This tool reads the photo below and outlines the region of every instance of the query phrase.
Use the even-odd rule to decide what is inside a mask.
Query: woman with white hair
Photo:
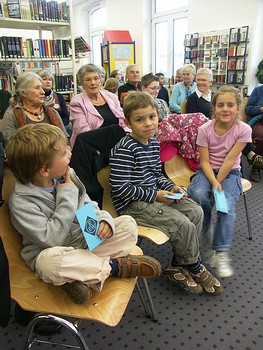
[[[212,93],[210,87],[213,81],[213,74],[211,70],[207,68],[201,68],[197,71],[196,78],[196,91],[190,95],[187,100],[186,107],[186,113],[193,113],[198,112],[202,113],[211,120],[211,107]]]
[[[186,100],[187,100],[190,95],[196,90],[196,84],[194,81],[196,73],[196,70],[195,65],[191,64],[185,64],[182,68],[183,81],[175,85],[172,91],[172,93],[169,106],[172,113],[176,113],[180,114],[181,112],[181,103]]]
[[[54,81],[54,77],[50,70],[44,69],[39,70],[35,73],[38,74],[42,79],[43,84],[42,87],[45,93],[44,101],[44,105],[47,106],[53,107],[59,114],[68,133],[69,133],[70,136],[72,132],[72,127],[70,122],[69,119],[69,112],[64,98],[63,95],[53,90]]]
[[[124,115],[117,96],[114,94],[105,90],[101,90],[101,73],[102,75],[101,67],[93,64],[85,64],[78,70],[77,77],[78,83],[82,86],[83,92],[73,97],[70,103],[70,118],[73,128],[71,139],[71,146],[73,147],[77,135],[81,133],[102,128],[114,124],[121,126],[124,130],[129,131],[124,122]]]

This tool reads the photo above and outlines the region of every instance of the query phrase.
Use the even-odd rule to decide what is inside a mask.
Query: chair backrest
[[[172,158],[164,163],[164,169],[167,176],[177,185],[181,186],[188,187],[190,183],[190,178],[194,173],[194,172],[188,165],[186,159],[181,156],[181,155],[177,154]]]
[[[180,107],[181,107],[181,111],[180,114],[185,114],[186,112],[186,106],[187,102],[185,99],[183,102],[182,100]]]
[[[97,173],[97,177],[99,182],[103,189],[103,197],[102,208],[107,211],[113,216],[111,217],[117,217],[118,215],[114,207],[111,196],[109,181],[110,171],[110,167],[108,164],[107,166],[103,168]]]
[[[29,311],[66,316],[81,319],[88,319],[102,323],[109,326],[114,326],[119,323],[127,306],[136,283],[137,279],[127,279],[113,278],[107,279],[101,292],[94,291],[91,299],[83,305],[76,305],[62,288],[44,282],[36,277],[33,271],[29,268],[21,257],[22,241],[22,237],[13,227],[10,220],[8,205],[8,199],[10,194],[14,187],[15,179],[12,173],[9,169],[5,169],[3,192],[6,200],[4,204],[0,209],[1,235],[9,262],[11,297],[24,309]],[[133,254],[142,254],[140,247],[135,247]]]

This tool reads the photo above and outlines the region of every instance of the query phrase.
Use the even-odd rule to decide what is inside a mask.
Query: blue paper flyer
[[[166,194],[164,197],[176,200],[180,199],[186,194],[185,190],[183,193],[179,192],[178,193],[174,193],[173,195]]]
[[[226,197],[224,191],[219,192],[216,188],[214,191],[215,202],[217,211],[223,212],[224,213],[228,213],[228,207]]]
[[[87,203],[86,205],[76,211],[76,215],[78,220],[85,239],[89,248],[90,252],[91,251],[104,241],[98,236],[97,231],[98,233],[99,223],[96,214],[93,207],[92,203]]]

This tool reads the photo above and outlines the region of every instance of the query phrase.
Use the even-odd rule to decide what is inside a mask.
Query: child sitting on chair
[[[240,166],[240,160],[242,151],[248,142],[251,142],[251,128],[245,123],[240,120],[239,114],[242,103],[239,91],[235,88],[231,86],[224,86],[219,89],[212,100],[213,112],[213,119],[201,126],[198,131],[197,142],[201,164],[199,170],[192,178],[191,183],[188,189],[188,195],[201,205],[204,211],[204,223],[201,237],[204,242],[205,247],[216,252],[216,254],[210,261],[211,265],[215,268],[216,274],[220,277],[230,277],[234,272],[233,267],[231,266],[229,253],[231,249],[236,215],[236,205],[242,190]],[[214,231],[212,225],[212,211],[215,204],[214,192],[216,189],[220,192],[224,191],[228,208],[223,212],[217,210],[217,219]]]
[[[199,239],[203,221],[203,212],[201,207],[185,195],[179,201],[165,197],[183,191],[181,187],[177,186],[163,175],[161,167],[159,145],[154,136],[157,130],[159,117],[158,107],[152,96],[145,92],[130,92],[124,102],[125,123],[132,130],[131,134],[124,136],[111,151],[110,162],[111,169],[110,181],[113,203],[119,214],[132,215],[138,224],[159,229],[169,236],[173,252],[172,260],[164,270],[164,275],[169,279],[190,292],[197,293],[204,291],[212,295],[222,294],[223,288],[219,281],[199,262]]]
[[[44,281],[62,287],[76,304],[81,304],[87,301],[92,295],[91,289],[100,291],[106,279],[110,276],[117,276],[123,278],[133,278],[137,276],[148,278],[155,278],[159,276],[161,270],[159,262],[150,257],[129,255],[137,241],[137,224],[131,216],[124,216],[113,219],[109,213],[99,209],[96,202],[92,202],[86,194],[84,185],[80,181],[73,170],[68,167],[71,155],[64,133],[57,127],[47,124],[29,124],[18,130],[9,140],[6,146],[6,153],[9,164],[17,180],[15,187],[9,201],[11,221],[14,226],[23,236],[23,247],[21,255],[29,267]],[[104,241],[92,251],[87,248],[87,244],[75,214],[77,209],[82,207],[87,203],[92,203],[95,212],[99,223],[98,234]]]

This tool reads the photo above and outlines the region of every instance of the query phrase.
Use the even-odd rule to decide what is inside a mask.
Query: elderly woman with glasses
[[[71,139],[71,145],[72,147],[78,134],[89,131],[94,130],[115,124],[121,126],[124,130],[129,131],[124,122],[124,115],[117,96],[110,92],[101,89],[102,71],[100,67],[93,64],[86,64],[80,68],[77,74],[78,83],[83,87],[83,92],[73,97],[70,103],[70,118],[73,128]]]
[[[159,84],[159,78],[158,76],[153,74],[154,73],[150,73],[145,75],[141,78],[141,83],[142,91],[145,91],[149,93],[155,100],[158,106],[158,107],[160,114],[159,119],[162,120],[167,116],[170,112],[169,108],[167,104],[164,100],[157,98],[157,97],[159,90],[160,85]]]

